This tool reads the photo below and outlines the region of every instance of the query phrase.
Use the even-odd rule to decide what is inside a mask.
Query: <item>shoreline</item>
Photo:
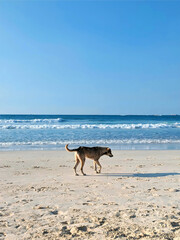
[[[125,149],[124,145],[122,148],[117,148],[113,146],[106,144],[108,145],[93,145],[96,146],[105,147],[109,147],[113,150],[111,151],[180,151],[180,146],[178,143],[178,147],[171,147],[170,148],[171,144],[168,149],[166,145],[166,148],[151,148],[153,147],[147,148],[144,145],[144,148],[137,148],[137,146],[135,146],[136,148],[128,146]],[[0,149],[0,153],[3,152],[28,152],[49,151],[53,152],[60,151],[64,151],[65,149],[65,144],[64,147],[56,148],[36,148],[18,149]],[[82,143],[81,147],[82,146],[93,147],[90,145],[83,145]],[[75,148],[79,146],[81,145],[74,145],[73,144],[71,145],[76,147]]]
[[[62,149],[57,149],[59,150],[53,149],[41,149],[33,150],[35,149],[29,150],[31,149],[25,150],[19,150],[15,149],[17,150],[0,150],[0,154],[3,153],[8,153],[6,154],[14,152],[15,153],[27,153],[38,152],[36,153],[41,152],[55,152],[53,153],[59,152],[63,152],[66,150]],[[137,149],[119,150],[115,149],[110,149],[114,152],[169,152],[167,151],[172,152],[179,152],[180,154],[180,150],[168,149],[145,149],[141,150]]]
[[[102,165],[102,174],[95,174],[93,168],[93,164],[92,160],[87,159],[84,168],[84,170],[87,176],[74,176],[73,168],[74,164],[74,154],[66,152],[65,150],[31,150],[29,151],[0,151],[0,182],[1,186],[0,195],[0,239],[6,240],[17,239],[74,239],[113,239],[117,238],[124,239],[166,239],[166,238],[179,240],[180,232],[180,204],[179,200],[180,190],[180,150],[113,150],[114,158],[104,156],[99,160]]]

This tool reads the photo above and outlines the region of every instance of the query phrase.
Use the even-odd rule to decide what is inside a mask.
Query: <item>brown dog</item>
[[[100,163],[99,162],[99,158],[104,155],[106,155],[110,157],[113,157],[112,153],[110,148],[102,147],[82,147],[82,146],[76,149],[68,149],[68,143],[65,147],[65,149],[69,152],[75,152],[75,157],[76,163],[74,167],[75,175],[78,176],[76,169],[80,161],[81,161],[81,171],[83,175],[87,175],[83,172],[83,167],[85,163],[85,159],[86,157],[91,159],[94,160],[94,165],[96,173],[100,173],[102,168]],[[97,170],[97,164],[100,168],[98,172]]]

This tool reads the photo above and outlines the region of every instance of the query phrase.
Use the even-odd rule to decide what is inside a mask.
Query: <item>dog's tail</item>
[[[68,146],[70,144],[65,145],[65,147],[66,151],[71,152],[78,151],[79,148],[75,149],[69,149]]]

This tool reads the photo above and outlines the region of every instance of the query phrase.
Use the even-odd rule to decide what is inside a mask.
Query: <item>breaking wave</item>
[[[64,121],[60,118],[56,119],[44,119],[24,120],[6,120],[8,124],[2,125],[0,125],[0,129],[150,129],[169,128],[180,128],[180,122],[172,123],[156,123],[140,124],[142,123],[136,124],[73,124],[53,124],[54,123]],[[32,124],[33,125],[27,124],[10,124],[11,123],[16,123],[13,121],[20,121],[23,123],[30,121],[36,123],[40,122],[43,123],[48,122],[52,124]],[[24,122],[22,122],[22,121],[26,121]],[[9,122],[12,121],[14,122]]]
[[[49,123],[47,124],[56,123],[62,122],[65,120],[61,118],[57,118],[55,119],[2,119],[0,120],[0,124],[22,124],[27,123],[31,124],[42,123]]]

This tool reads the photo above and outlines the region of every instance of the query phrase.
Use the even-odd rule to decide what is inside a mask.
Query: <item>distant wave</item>
[[[103,140],[82,140],[64,141],[36,141],[32,142],[30,141],[24,142],[26,141],[20,142],[21,141],[11,142],[0,142],[0,146],[2,147],[21,146],[61,146],[66,144],[79,145],[103,145],[107,144],[111,145],[130,144],[164,144],[173,143],[175,144],[180,143],[180,140],[166,139],[134,139],[112,140],[105,140],[101,139]]]
[[[6,124],[19,124],[23,123],[21,124],[27,123],[31,124],[42,123],[49,123],[47,124],[56,123],[62,122],[65,120],[61,118],[57,118],[55,119],[1,119],[0,122],[1,125]]]
[[[152,124],[154,123],[142,124],[73,124],[75,125],[67,124],[53,124],[51,123],[58,122],[64,121],[60,118],[56,119],[44,119],[24,120],[19,120],[22,121],[34,121],[34,123],[43,122],[41,123],[48,122],[48,120],[51,124],[31,124],[33,125],[27,124],[6,124],[0,125],[0,129],[149,129],[168,128],[180,128],[180,122],[172,123],[158,123]],[[18,121],[16,120],[12,120],[13,121]],[[11,121],[11,120],[7,120],[7,121]],[[10,123],[12,122],[8,122],[6,123]]]

